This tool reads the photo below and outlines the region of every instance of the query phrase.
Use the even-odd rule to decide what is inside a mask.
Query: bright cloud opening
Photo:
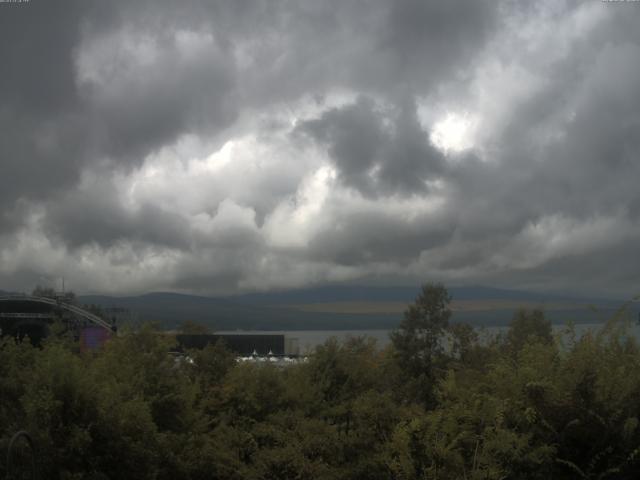
[[[431,142],[438,148],[445,153],[456,153],[470,148],[474,146],[474,135],[477,122],[472,116],[467,113],[461,114],[449,113],[441,120],[436,122],[433,127],[430,137]]]

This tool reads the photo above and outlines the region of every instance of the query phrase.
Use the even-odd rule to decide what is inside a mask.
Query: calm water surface
[[[230,331],[227,330],[215,332],[222,334],[283,334],[290,338],[297,338],[301,353],[305,353],[312,350],[317,346],[322,344],[330,338],[334,337],[341,341],[356,337],[369,337],[375,339],[378,345],[383,348],[390,343],[389,334],[392,330],[289,330],[267,331],[262,330],[240,331]],[[477,328],[481,339],[487,339],[500,333],[506,331],[508,327],[496,326]],[[576,337],[580,337],[589,331],[595,332],[602,328],[603,324],[575,324]],[[635,338],[640,340],[640,325],[634,323],[629,330]],[[566,325],[553,325],[554,331],[558,333],[566,329]]]

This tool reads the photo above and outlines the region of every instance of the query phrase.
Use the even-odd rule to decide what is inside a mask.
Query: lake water
[[[383,348],[390,343],[389,335],[392,330],[287,330],[273,331],[253,330],[251,331],[218,331],[215,333],[224,334],[283,334],[289,338],[297,338],[301,354],[309,352],[319,345],[321,345],[331,337],[335,337],[340,341],[344,341],[351,337],[367,337],[375,339],[378,345]],[[506,331],[509,327],[497,326],[477,328],[481,340],[486,339]],[[603,327],[603,324],[591,324],[575,324],[575,332],[578,337],[589,331],[596,331]],[[640,325],[634,323],[630,328],[630,332],[636,339],[640,340]],[[556,333],[562,332],[567,327],[564,325],[557,324],[552,326]]]

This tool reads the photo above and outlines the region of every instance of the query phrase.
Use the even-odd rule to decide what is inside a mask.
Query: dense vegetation
[[[306,363],[282,369],[260,364],[236,364],[234,356],[220,344],[189,353],[194,363],[167,355],[174,341],[148,325],[122,334],[98,353],[80,354],[76,342],[62,334],[51,337],[39,348],[5,337],[0,345],[0,432],[5,453],[10,435],[23,428],[32,433],[37,449],[42,479],[371,479],[636,478],[640,470],[640,347],[615,318],[598,333],[575,337],[570,329],[561,337],[554,338],[542,312],[519,311],[506,335],[482,343],[470,326],[449,323],[448,294],[441,285],[426,285],[392,337],[392,346],[382,351],[366,339],[354,339],[342,344],[328,340]]]

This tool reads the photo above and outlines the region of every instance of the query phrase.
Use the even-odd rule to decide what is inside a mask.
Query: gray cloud
[[[146,25],[149,10],[139,11],[136,18],[115,2],[109,6],[103,2],[68,2],[58,5],[34,0],[27,6],[3,5],[0,14],[1,47],[0,56],[5,74],[0,80],[0,126],[5,138],[0,149],[4,172],[0,190],[5,205],[13,209],[13,201],[22,198],[46,199],[47,195],[61,189],[71,188],[78,182],[83,169],[106,159],[122,165],[140,165],[148,153],[175,140],[181,134],[193,131],[215,132],[233,121],[236,110],[233,97],[234,79],[233,60],[221,49],[201,49],[198,58],[188,58],[178,45],[180,38],[164,28],[162,23]],[[187,30],[184,49],[190,48]],[[147,42],[147,48],[140,50],[140,42]]]
[[[0,147],[3,171],[0,177],[0,199],[4,208],[13,209],[17,200],[26,196],[40,198],[46,193],[61,186],[72,186],[77,180],[77,171],[74,165],[85,148],[74,136],[83,134],[82,121],[76,114],[78,102],[74,87],[73,61],[71,55],[71,50],[77,42],[82,3],[76,1],[78,9],[67,12],[49,3],[36,5],[37,15],[28,9],[3,6],[0,12],[0,30],[2,37],[0,52],[3,73],[0,77],[0,127],[3,137]]]
[[[498,3],[489,1],[472,2],[455,0],[448,2],[425,2],[417,0],[401,0],[390,4],[390,11],[380,34],[379,45],[383,54],[388,57],[389,67],[387,73],[393,77],[388,80],[391,85],[400,79],[411,87],[412,91],[421,92],[427,87],[446,76],[456,76],[456,67],[465,62],[471,62],[479,47],[485,42],[498,22]]]
[[[84,193],[75,193],[60,201],[50,208],[46,220],[46,229],[51,237],[63,241],[72,251],[84,245],[95,243],[102,248],[109,248],[122,241],[141,242],[163,247],[189,249],[189,224],[186,219],[174,212],[168,212],[154,205],[144,204],[133,210],[127,210],[111,192],[107,191],[105,196],[98,197],[98,192]]]
[[[307,134],[326,147],[338,170],[342,181],[345,185],[356,188],[362,193],[369,196],[387,193],[398,193],[411,194],[427,190],[426,182],[430,179],[437,179],[444,169],[444,156],[429,143],[428,134],[422,130],[417,118],[414,105],[404,105],[389,112],[382,111],[368,97],[359,97],[356,103],[324,112],[320,118],[304,121],[298,126],[296,130]]]
[[[333,221],[332,228],[326,229],[314,238],[309,247],[310,258],[335,262],[342,265],[353,266],[365,264],[369,262],[397,262],[402,265],[406,265],[414,261],[422,251],[447,242],[453,233],[454,224],[446,218],[433,218],[429,215],[422,215],[409,221],[397,215],[370,211],[364,212],[337,213],[332,217]]]
[[[469,1],[310,1],[121,2],[73,1],[55,3],[33,0],[25,4],[0,4],[0,131],[4,132],[0,146],[0,288],[28,288],[41,278],[63,274],[91,291],[143,291],[159,288],[210,293],[380,278],[420,281],[426,274],[448,281],[629,293],[640,264],[633,254],[639,236],[640,67],[639,8],[632,3]],[[447,126],[453,147],[447,150],[432,137],[447,118],[475,121],[466,133]],[[468,149],[455,148],[455,135],[467,135]]]

